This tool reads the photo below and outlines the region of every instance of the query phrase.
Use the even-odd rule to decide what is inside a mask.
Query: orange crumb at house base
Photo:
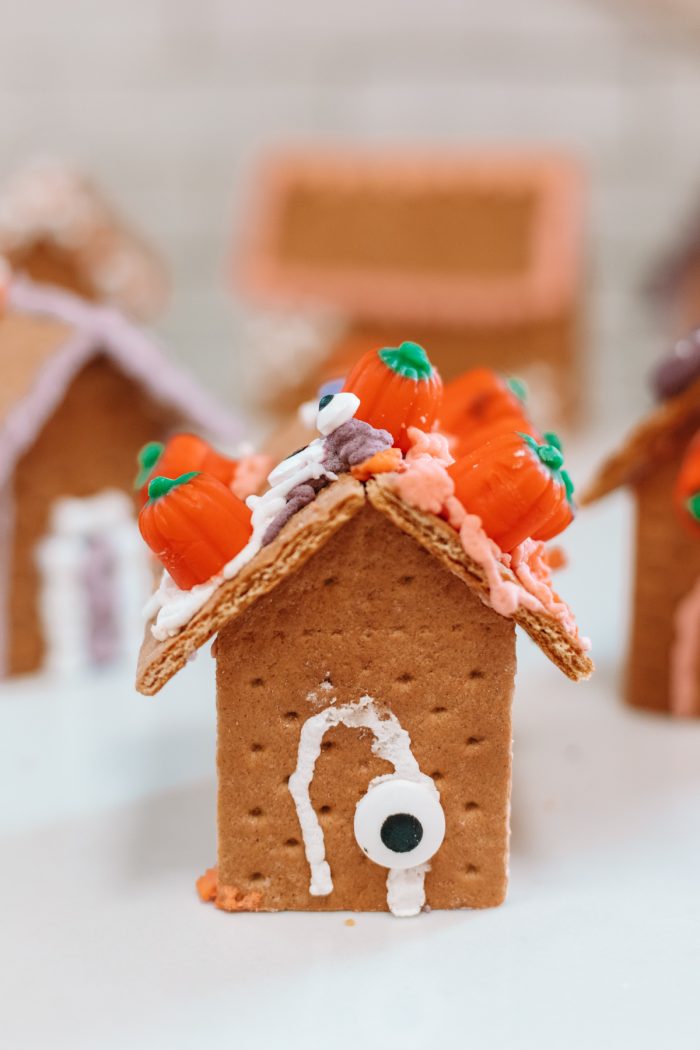
[[[214,903],[217,908],[224,911],[232,912],[255,911],[259,910],[262,902],[262,894],[258,891],[251,892],[244,894],[235,886],[219,886],[217,868],[213,867],[206,870],[204,874],[196,881],[196,887],[200,900],[205,903]]]
[[[344,920],[344,925],[348,927],[353,927],[356,925],[356,921],[351,918],[347,918],[349,919]]]
[[[395,472],[402,468],[403,457],[400,448],[393,447],[376,453],[361,463],[351,467],[351,475],[359,481],[367,481],[373,476],[377,474]]]
[[[567,567],[568,563],[568,557],[566,551],[561,546],[554,546],[546,549],[546,564],[551,571],[561,570]]]

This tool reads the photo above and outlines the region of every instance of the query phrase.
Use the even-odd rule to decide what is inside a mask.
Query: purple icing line
[[[119,646],[119,626],[117,621],[116,602],[117,596],[116,579],[117,565],[113,550],[105,537],[93,537],[87,540],[84,562],[81,567],[81,579],[87,601],[88,613],[88,650],[90,662],[96,665],[108,664],[116,658]]]
[[[322,463],[326,469],[337,474],[345,472],[379,452],[392,447],[393,439],[389,431],[376,429],[366,422],[353,418],[344,423],[325,438],[324,445],[325,455]]]
[[[324,439],[324,457],[321,463],[329,473],[338,474],[347,472],[350,468],[363,462],[376,453],[392,447],[393,441],[391,434],[384,430],[379,430],[364,422],[356,419],[350,419],[335,430]],[[269,525],[263,537],[263,546],[271,542],[290,518],[304,506],[313,501],[319,491],[330,483],[330,478],[324,477],[300,484],[289,491],[285,506]]]

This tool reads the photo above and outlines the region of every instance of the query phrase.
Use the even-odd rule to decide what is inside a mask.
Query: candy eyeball
[[[335,394],[326,394],[319,400],[319,408],[316,420],[317,429],[323,436],[327,436],[343,424],[353,418],[360,404],[360,400],[356,395],[349,392],[343,392]]]
[[[427,862],[441,846],[445,833],[445,817],[436,792],[429,783],[405,780],[399,777],[392,777],[372,785],[357,805],[354,820],[354,834],[359,846],[371,861],[383,867],[395,869],[406,869]]]

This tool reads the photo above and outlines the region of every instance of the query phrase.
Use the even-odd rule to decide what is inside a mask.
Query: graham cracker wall
[[[488,608],[427,552],[368,505],[306,564],[221,632],[217,642],[219,816],[218,885],[264,910],[386,910],[386,870],[368,861],[352,835],[354,809],[373,777],[392,771],[392,766],[371,754],[372,733],[339,726],[327,732],[311,786],[311,799],[323,829],[335,889],[329,897],[309,896],[309,868],[288,780],[296,765],[299,737],[304,721],[334,700],[337,704],[356,703],[365,693],[393,712],[409,735],[421,771],[434,778],[448,822],[445,842],[432,861],[426,880],[426,903],[435,908],[484,907],[500,904],[506,892],[511,749],[511,700],[515,669],[514,626]]]

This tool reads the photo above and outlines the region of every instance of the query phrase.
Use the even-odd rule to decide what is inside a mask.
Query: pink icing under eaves
[[[512,616],[520,606],[535,612],[545,612],[558,621],[583,651],[590,647],[588,640],[580,637],[571,610],[554,593],[549,582],[549,570],[544,557],[544,546],[528,539],[508,556],[485,534],[478,516],[469,514],[454,494],[454,484],[446,469],[454,460],[449,451],[447,439],[441,434],[426,434],[415,428],[409,428],[408,434],[413,444],[406,455],[403,471],[394,475],[391,483],[394,490],[405,502],[419,510],[443,516],[459,534],[463,549],[485,572],[489,588],[489,602],[494,611],[504,616]],[[507,568],[512,569],[515,579],[509,578]]]
[[[670,709],[673,714],[680,717],[690,717],[700,714],[698,691],[698,680],[700,653],[700,580],[698,580],[679,604],[674,619],[675,634],[670,654]]]

